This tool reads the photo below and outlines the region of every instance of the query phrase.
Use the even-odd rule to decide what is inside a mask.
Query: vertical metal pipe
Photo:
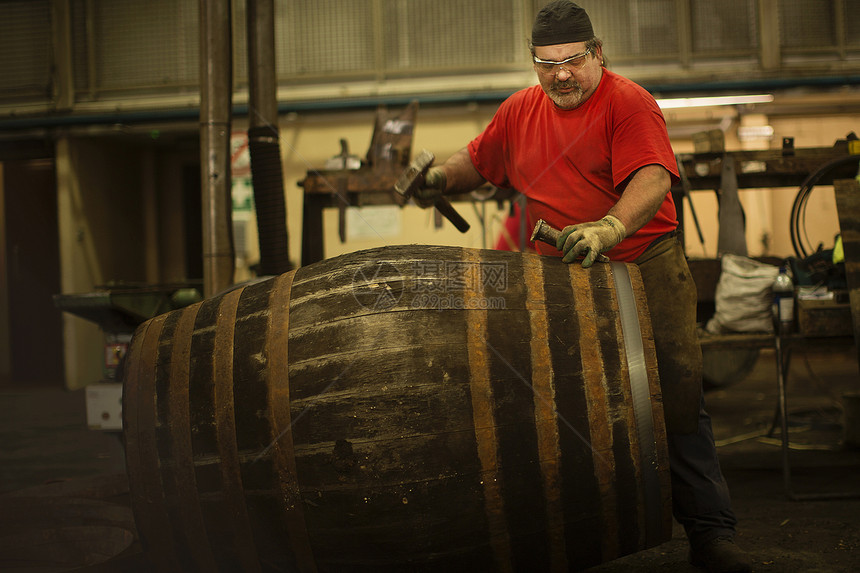
[[[201,95],[200,118],[202,187],[204,296],[208,297],[225,289],[233,283],[234,259],[232,240],[232,211],[230,165],[230,145],[232,90],[231,0],[200,0],[200,87]]]
[[[246,13],[249,95],[250,111],[248,124],[252,127],[276,125],[277,119],[275,52],[274,0],[246,0]]]
[[[260,253],[260,275],[276,275],[290,270],[288,236],[286,218],[286,208],[279,140],[275,56],[274,0],[247,0],[246,7],[249,95],[249,146],[256,212]]]

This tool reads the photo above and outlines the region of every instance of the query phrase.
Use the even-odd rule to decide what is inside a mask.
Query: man
[[[684,527],[690,543],[690,562],[713,572],[749,572],[751,560],[734,542],[736,520],[717,458],[709,416],[704,410],[701,387],[701,353],[696,333],[696,291],[680,243],[676,237],[677,219],[669,186],[679,177],[663,117],[653,97],[638,85],[603,68],[603,49],[584,10],[569,0],[554,0],[537,14],[530,44],[539,86],[523,89],[504,101],[485,131],[441,166],[429,169],[424,188],[417,195],[422,206],[430,206],[441,194],[469,191],[488,181],[500,187],[515,188],[527,197],[527,215],[530,227],[539,218],[562,230],[556,249],[538,243],[540,254],[561,255],[568,264],[583,256],[582,266],[590,267],[601,252],[613,259],[637,263],[641,271],[653,325],[666,420],[671,471],[674,516]]]

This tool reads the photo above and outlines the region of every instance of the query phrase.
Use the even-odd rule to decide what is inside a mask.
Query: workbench
[[[416,99],[402,110],[389,111],[385,106],[380,106],[377,110],[370,146],[364,159],[350,155],[346,140],[341,140],[341,154],[331,159],[338,168],[308,170],[305,178],[297,183],[304,191],[301,265],[305,266],[323,259],[325,255],[323,220],[323,211],[327,208],[336,208],[339,212],[339,235],[342,242],[346,242],[346,208],[379,205],[405,205],[407,201],[395,191],[394,186],[403,171],[410,164],[413,134],[419,105]],[[488,184],[469,193],[446,196],[452,202],[467,202],[488,200],[505,201],[518,195],[515,191],[498,189]],[[442,217],[440,211],[435,210],[436,226],[442,226]]]
[[[719,227],[717,252],[747,255],[744,216],[738,195],[738,189],[801,188],[813,175],[818,185],[832,185],[835,180],[856,177],[860,156],[849,153],[858,141],[839,140],[832,147],[816,148],[794,148],[793,138],[785,137],[781,149],[730,151],[724,151],[719,144],[710,150],[676,155],[680,180],[671,190],[677,209],[677,214],[681,230],[687,229],[684,218],[683,200],[687,199],[698,231],[698,223],[690,196],[692,192],[709,190],[717,193],[719,205]]]
[[[860,497],[860,490],[831,493],[794,493],[789,455],[787,384],[792,351],[799,348],[843,346],[852,347],[860,360],[857,341],[860,341],[860,180],[853,178],[833,180],[845,254],[846,273],[850,303],[848,307],[834,305],[825,309],[824,318],[816,318],[811,311],[804,321],[796,322],[803,325],[803,330],[798,333],[701,335],[700,342],[702,349],[736,349],[772,348],[775,353],[778,400],[777,410],[771,430],[780,422],[783,479],[786,496],[793,500],[810,500],[839,499]],[[851,165],[856,176],[856,164]],[[842,315],[849,314],[851,319]]]
[[[319,170],[309,171],[306,177],[300,184],[304,190],[302,245],[301,261],[303,266],[322,260],[324,256],[324,246],[323,211],[327,208],[337,208],[342,212],[348,207],[357,207],[379,205],[405,205],[406,201],[394,191],[394,185],[399,177],[399,173],[380,174],[370,170]],[[488,185],[472,192],[445,196],[452,202],[463,204],[477,200],[507,201],[514,198],[518,195],[514,190],[498,189]],[[344,216],[341,212],[339,232],[342,240],[345,240]],[[438,211],[437,219],[441,222]]]

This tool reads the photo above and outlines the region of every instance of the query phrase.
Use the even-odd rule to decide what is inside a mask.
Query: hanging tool
[[[676,155],[676,161],[682,188],[683,195],[687,200],[700,243],[702,246],[704,253],[704,238],[697,216],[692,200],[690,183],[683,165],[683,162],[686,156]]]

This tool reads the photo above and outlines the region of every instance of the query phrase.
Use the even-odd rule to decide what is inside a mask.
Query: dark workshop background
[[[199,6],[195,0],[36,0],[0,2],[0,213],[0,379],[5,384],[28,382],[80,387],[99,377],[102,336],[97,325],[41,304],[54,292],[80,293],[108,283],[162,283],[199,279],[197,197],[199,190]],[[275,2],[277,96],[291,260],[300,261],[303,191],[296,183],[342,151],[338,141],[346,139],[351,154],[363,157],[369,145],[377,106],[397,110],[416,98],[420,103],[412,146],[433,150],[441,161],[464,145],[487,124],[502,97],[535,82],[526,43],[534,13],[543,2],[526,0],[426,1],[376,0]],[[673,144],[678,154],[693,151],[693,134],[720,130],[728,150],[777,149],[788,136],[796,147],[830,147],[860,125],[860,21],[857,3],[847,0],[604,0],[583,2],[605,47],[610,68],[644,85],[663,103]],[[338,209],[324,212],[326,257],[382,244],[422,242],[480,247],[494,244],[508,205],[491,202],[461,208],[474,230],[462,236],[448,224],[437,230],[428,211],[379,207],[362,217],[352,216],[346,243],[338,239]],[[248,121],[244,2],[233,2],[234,229],[237,252],[237,281],[247,278],[258,254],[253,213],[241,199],[248,172],[241,141]],[[788,219],[796,188],[740,190],[746,216],[746,237],[750,255],[792,256]],[[838,227],[833,192],[824,188],[814,194],[806,212],[809,242],[831,246]],[[716,257],[717,205],[714,193],[692,194],[705,241],[688,231],[685,240],[691,257]],[[773,96],[757,102],[691,108],[684,98],[740,95]],[[361,228],[363,218],[377,226],[376,233]]]
[[[186,287],[203,283],[205,239],[201,139],[201,37],[203,0],[0,0],[0,483],[0,557],[37,561],[50,547],[42,532],[76,521],[69,499],[83,497],[111,512],[110,523],[89,538],[100,560],[133,546],[135,528],[129,507],[123,443],[117,428],[120,405],[113,352],[128,339],[112,339],[94,318],[116,319],[93,305],[78,314],[62,311],[56,301],[79,302],[109,292],[133,289],[149,298],[124,308],[150,315],[166,294],[177,305],[192,301]],[[833,248],[843,214],[854,224],[859,217],[838,210],[831,172],[819,180],[799,211],[795,208],[804,180],[830,163],[860,152],[860,0],[581,0],[603,42],[608,68],[643,85],[659,100],[674,148],[691,185],[674,190],[684,222],[684,243],[696,274],[703,311],[713,310],[721,230],[734,229],[733,243],[771,262],[799,256],[797,242],[810,251]],[[537,82],[527,46],[533,17],[545,0],[274,0],[275,86],[289,258],[295,266],[307,262],[307,246],[325,258],[378,246],[420,243],[492,249],[512,206],[499,190],[485,189],[454,203],[473,228],[463,235],[429,211],[387,200],[359,206],[323,208],[321,222],[310,215],[306,177],[369,156],[376,121],[418,102],[411,149],[428,148],[442,162],[482,131],[506,96]],[[857,353],[850,337],[860,323],[860,304],[852,317],[844,299],[819,310],[818,334],[832,334],[832,324],[844,329],[838,343],[828,340],[808,352],[797,344],[788,382],[795,484],[789,484],[787,446],[776,429],[777,392],[774,337],[758,335],[727,346],[719,339],[706,349],[712,384],[708,396],[717,442],[741,522],[741,543],[753,554],[757,571],[860,571],[857,501],[788,501],[791,487],[835,495],[856,487],[860,450],[843,448],[851,394],[856,447],[859,415]],[[232,113],[229,128],[235,282],[254,279],[260,255],[246,131],[258,111],[250,105],[245,0],[232,1]],[[684,534],[677,526],[673,542],[602,567],[603,572],[688,571]],[[344,180],[320,178],[329,187],[313,198],[334,200]],[[744,210],[719,213],[730,188]],[[136,571],[134,556],[116,570]],[[736,158],[727,177],[726,157]]]

